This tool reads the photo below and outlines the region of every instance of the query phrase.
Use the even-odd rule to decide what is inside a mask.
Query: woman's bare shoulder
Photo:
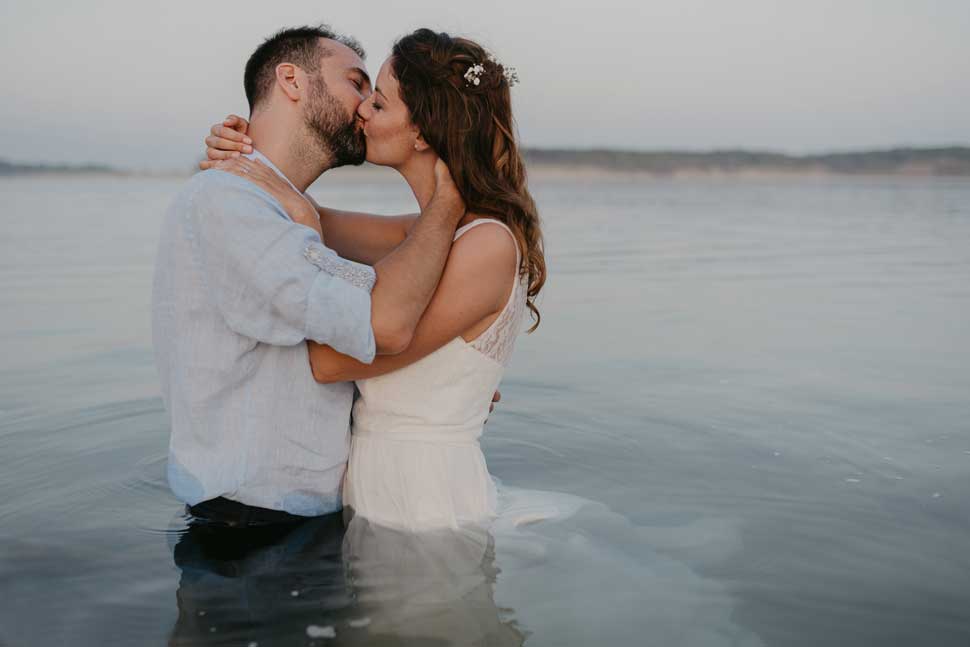
[[[480,267],[483,263],[497,270],[514,263],[516,258],[516,242],[508,229],[498,220],[491,217],[474,215],[467,219],[469,224],[476,223],[460,235],[453,245],[452,250],[452,256],[460,255]]]

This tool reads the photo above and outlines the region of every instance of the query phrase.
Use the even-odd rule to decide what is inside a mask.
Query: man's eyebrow
[[[352,73],[355,72],[359,74],[362,77],[363,81],[370,85],[371,81],[369,76],[366,71],[358,67],[354,67],[350,69]]]

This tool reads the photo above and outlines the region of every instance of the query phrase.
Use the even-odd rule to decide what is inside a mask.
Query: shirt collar
[[[288,182],[293,189],[298,193],[302,194],[302,193],[271,160],[255,148],[253,148],[253,152],[248,154],[244,154],[245,157],[260,161],[272,169],[281,177]]]

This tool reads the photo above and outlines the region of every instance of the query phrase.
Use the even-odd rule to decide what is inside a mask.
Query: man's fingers
[[[493,396],[492,401],[494,403],[499,402],[501,399],[501,393],[498,391],[496,391]]]

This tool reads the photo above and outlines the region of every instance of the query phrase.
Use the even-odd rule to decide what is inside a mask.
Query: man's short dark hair
[[[316,26],[306,26],[282,29],[263,42],[252,54],[246,64],[244,78],[244,86],[251,113],[268,96],[275,81],[275,69],[280,64],[286,62],[296,65],[309,74],[319,73],[319,60],[333,54],[320,42],[321,38],[336,41],[350,48],[364,60],[366,54],[359,42],[354,38],[337,33],[326,24]]]

